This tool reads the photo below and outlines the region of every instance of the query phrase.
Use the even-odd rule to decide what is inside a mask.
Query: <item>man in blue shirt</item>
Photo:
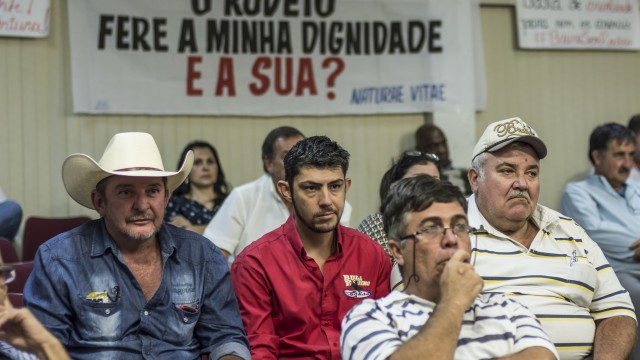
[[[212,359],[249,359],[248,343],[244,333],[236,299],[231,287],[229,273],[224,256],[211,242],[198,234],[163,223],[164,210],[171,192],[186,178],[192,166],[193,154],[189,153],[179,171],[166,173],[156,144],[151,135],[144,133],[120,133],[112,137],[99,163],[84,154],[72,154],[65,161],[62,168],[64,185],[70,196],[81,205],[97,210],[101,218],[57,236],[40,247],[36,256],[34,270],[25,287],[25,303],[39,320],[65,345],[73,358],[109,359],[194,359],[205,353]]]
[[[589,157],[594,167],[594,174],[581,181],[567,184],[563,194],[561,212],[571,217],[585,229],[591,238],[597,242],[619,278],[621,285],[629,292],[638,317],[640,308],[640,185],[627,181],[633,165],[634,149],[634,136],[629,129],[622,125],[614,123],[609,123],[596,128],[590,136]],[[639,343],[637,339],[631,359],[640,359]]]

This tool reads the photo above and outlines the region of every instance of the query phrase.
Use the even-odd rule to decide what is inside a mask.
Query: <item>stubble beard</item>
[[[291,197],[294,210],[297,218],[309,229],[314,232],[319,233],[328,233],[334,231],[339,223],[340,217],[341,217],[336,210],[330,209],[336,216],[336,222],[334,226],[328,227],[320,227],[313,223],[306,220],[299,211],[295,200],[295,196]],[[327,213],[327,210],[320,213]],[[314,217],[320,214],[314,214],[313,217]]]

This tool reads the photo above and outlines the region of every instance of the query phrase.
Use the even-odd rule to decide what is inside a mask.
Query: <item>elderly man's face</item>
[[[154,237],[162,225],[165,209],[170,195],[165,186],[162,178],[115,176],[105,179],[106,183],[104,197],[96,190],[93,194],[94,206],[100,215],[104,217],[106,226],[109,233],[117,241],[144,241]]]
[[[538,156],[533,149],[528,146],[517,147],[509,146],[505,148],[492,153],[485,153],[484,176],[480,176],[475,169],[471,169],[469,178],[479,208],[483,215],[490,223],[501,231],[514,230],[514,226],[520,226],[530,218],[537,205],[540,190],[539,175],[540,168]]]
[[[592,153],[595,165],[595,174],[604,176],[615,190],[623,187],[630,174],[631,167],[633,166],[633,158],[635,149],[634,144],[628,141],[623,142],[619,142],[614,139],[609,141],[606,152],[601,153],[596,150]]]

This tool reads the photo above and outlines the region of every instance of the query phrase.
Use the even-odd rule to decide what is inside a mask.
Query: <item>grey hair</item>
[[[483,152],[475,157],[472,161],[472,168],[475,169],[478,174],[478,178],[483,178],[484,176],[484,165],[486,161],[486,152]]]

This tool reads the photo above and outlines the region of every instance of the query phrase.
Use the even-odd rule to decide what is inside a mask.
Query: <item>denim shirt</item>
[[[107,232],[103,220],[99,218],[53,238],[40,247],[35,259],[34,270],[27,283],[24,292],[25,304],[53,335],[60,339],[74,359],[196,359],[202,354],[208,354],[212,360],[228,353],[249,359],[248,342],[245,336],[236,298],[231,287],[229,272],[224,256],[209,240],[193,232],[163,224],[159,233],[163,270],[160,286],[150,300],[146,301],[140,286],[127,266],[117,246]]]

